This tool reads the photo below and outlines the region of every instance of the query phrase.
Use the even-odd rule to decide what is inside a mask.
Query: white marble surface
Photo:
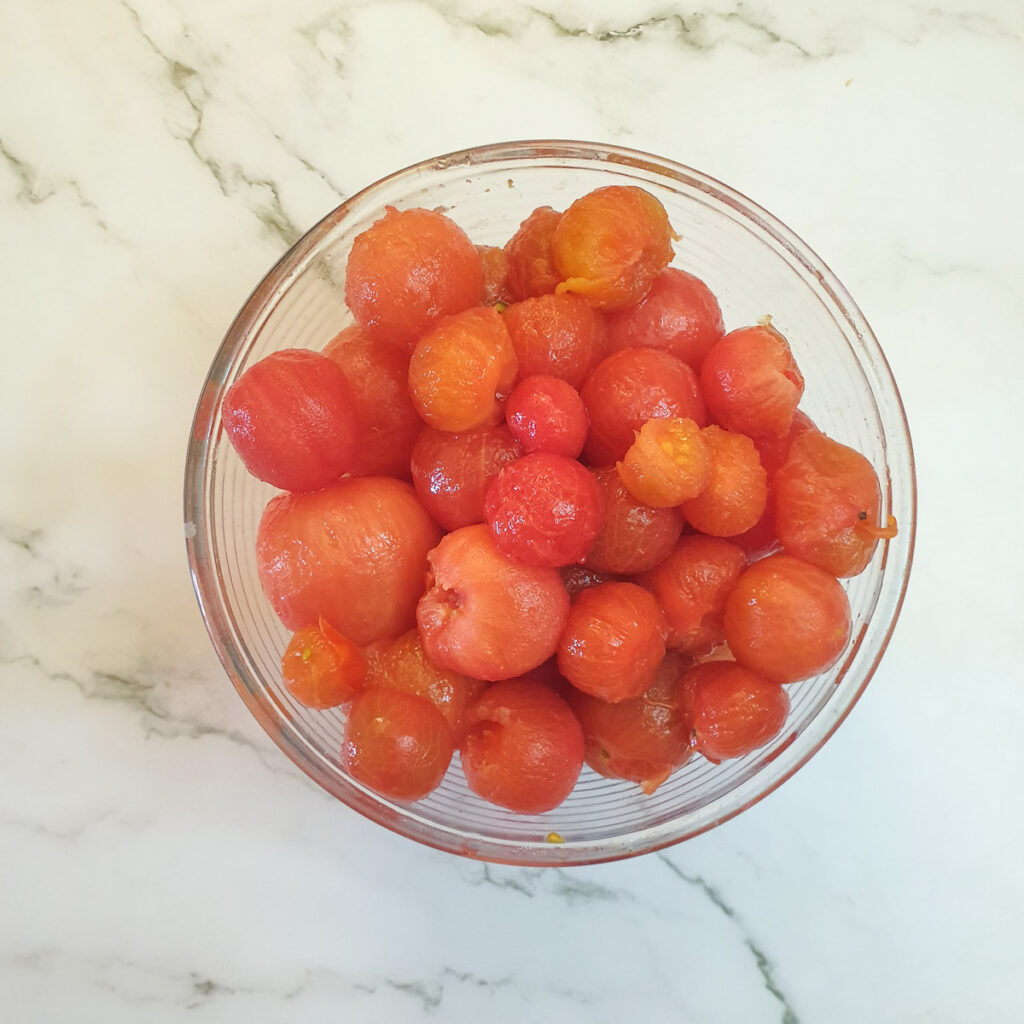
[[[549,1021],[573,1022],[1006,1022],[1024,1019],[1021,954],[1024,745],[1021,333],[1024,320],[1024,10],[1017,0],[715,1],[698,5],[547,0],[509,4],[471,0],[222,0],[0,0],[0,480],[0,1020],[7,1022]],[[530,136],[605,140],[665,154],[724,180],[770,208],[821,253],[860,302],[900,380],[915,439],[921,495],[917,562],[899,630],[868,693],[826,749],[768,800],[718,830],[662,854],[598,868],[547,871],[483,866],[418,847],[367,823],[315,789],[259,730],[221,673],[196,610],[185,562],[179,499],[186,437],[199,387],[221,335],[248,291],[291,240],[346,196],[388,170],[461,146]]]

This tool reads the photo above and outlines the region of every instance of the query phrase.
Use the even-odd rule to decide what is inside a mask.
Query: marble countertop
[[[1009,1022],[1024,1019],[1019,926],[1024,913],[1024,743],[1021,332],[1024,321],[1024,10],[1016,0],[736,2],[400,0],[202,2],[193,0],[0,3],[0,275],[3,282],[0,465],[0,1019],[6,1022],[548,1021],[573,1022]],[[251,288],[294,239],[342,199],[388,171],[434,154],[505,138],[596,139],[661,153],[724,180],[771,210],[822,254],[860,303],[899,380],[916,444],[920,494],[917,560],[901,621],[875,680],[842,729],[814,760],[768,799],[715,831],[659,854],[586,869],[544,870],[488,866],[425,849],[373,826],[320,792],[259,730],[219,668],[193,598],[182,538],[181,493],[184,447],[200,385],[223,332]]]

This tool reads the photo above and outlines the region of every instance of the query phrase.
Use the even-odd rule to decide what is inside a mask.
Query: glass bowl
[[[334,210],[292,247],[257,286],[231,326],[215,357],[198,404],[188,448],[184,498],[187,547],[193,581],[206,626],[224,668],[253,715],[295,764],[346,805],[395,832],[442,850],[482,859],[524,865],[584,864],[645,853],[697,835],[749,808],[805,764],[841,723],[865,689],[887,645],[903,600],[912,559],[916,506],[912,446],[901,400],[884,356],[860,310],[822,260],[786,227],[747,198],[704,174],[656,156],[611,146],[567,141],[530,141],[479,147],[428,160],[381,179]],[[457,221],[476,243],[502,245],[536,206],[562,208],[594,187],[611,184],[638,185],[660,198],[678,235],[674,264],[700,276],[719,298],[727,330],[754,323],[767,313],[789,341],[808,384],[801,407],[828,435],[863,452],[880,474],[883,515],[892,512],[901,526],[897,538],[879,547],[869,568],[845,584],[853,613],[852,640],[844,658],[827,673],[788,687],[792,706],[784,732],[765,748],[716,767],[697,755],[649,797],[631,783],[603,779],[585,767],[575,790],[562,806],[541,816],[519,816],[487,803],[469,792],[456,759],[440,788],[420,803],[405,805],[379,797],[349,777],[341,763],[343,713],[307,710],[292,699],[281,683],[279,661],[289,636],[260,590],[255,555],[256,526],[273,489],[248,475],[224,434],[219,408],[225,391],[248,366],[278,348],[321,348],[352,320],[343,303],[346,258],[354,238],[392,206],[439,208]]]

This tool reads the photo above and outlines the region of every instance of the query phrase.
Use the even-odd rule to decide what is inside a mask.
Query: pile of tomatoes
[[[671,264],[675,234],[658,199],[636,186],[608,186],[586,194],[564,210],[534,210],[504,247],[476,246],[453,220],[436,211],[391,209],[354,241],[347,263],[345,300],[355,322],[318,351],[279,350],[250,367],[228,391],[222,409],[226,432],[250,473],[282,490],[264,510],[257,537],[260,584],[292,638],[282,658],[283,683],[309,708],[345,708],[343,762],[352,777],[390,800],[420,800],[440,784],[457,749],[468,786],[481,797],[522,814],[549,811],[569,796],[586,761],[595,772],[653,791],[696,752],[713,762],[744,755],[778,736],[790,710],[786,686],[830,668],[847,648],[852,620],[841,578],[861,573],[896,522],[879,523],[880,495],[876,472],[860,454],[823,434],[798,408],[805,383],[785,337],[766,319],[726,333],[718,301],[704,282]]]

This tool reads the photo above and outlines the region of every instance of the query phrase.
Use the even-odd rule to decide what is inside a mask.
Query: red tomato
[[[784,554],[776,554],[755,563],[744,571],[734,585],[726,602],[724,620],[726,640],[738,662],[771,680],[787,683],[810,677],[831,667],[843,652],[850,637],[851,619],[848,597],[836,578],[821,568]]]
[[[395,639],[378,645],[370,660],[367,679],[369,685],[401,690],[429,699],[441,712],[448,724],[457,746],[465,730],[465,715],[468,707],[483,693],[486,683],[435,665],[427,655],[417,630],[412,630]]]
[[[549,207],[539,207],[532,212],[505,246],[508,263],[507,283],[513,298],[520,300],[552,293],[561,278],[554,265],[551,247],[555,229],[563,215]]]
[[[624,779],[638,783],[646,794],[653,793],[670,775],[690,757],[692,722],[686,709],[679,703],[677,683],[689,663],[681,657],[669,654],[662,661],[651,687],[638,697],[615,703],[609,703],[571,688],[568,700],[584,731],[586,761],[594,771],[607,777]]]
[[[679,268],[668,267],[655,278],[646,297],[636,305],[607,315],[608,344],[611,351],[632,347],[649,347],[663,349],[699,371],[706,355],[713,345],[723,337],[724,331],[721,309],[714,295],[703,281]]]
[[[323,709],[342,705],[354,699],[365,687],[367,671],[366,659],[358,647],[336,630],[321,617],[316,625],[304,627],[293,635],[282,659],[282,674],[286,688],[300,703],[312,708]]]
[[[354,459],[357,437],[357,418],[352,390],[342,371],[330,360],[321,354],[305,350],[289,349],[273,353],[250,367],[226,392],[221,412],[228,437],[250,474],[278,488],[293,491],[310,491],[330,484],[349,470]]]
[[[688,522],[696,529],[711,536],[730,537],[744,532],[754,527],[764,513],[767,503],[767,477],[754,444],[746,435],[724,430],[716,425],[705,427],[701,434],[710,451],[710,482],[698,496],[683,503],[681,509]]]
[[[425,426],[414,445],[411,458],[413,483],[420,501],[436,521],[447,531],[484,521],[484,499],[488,488],[502,468],[515,460],[519,454],[519,446],[504,423],[459,433],[450,433]]]
[[[807,431],[792,442],[785,462],[776,475],[776,532],[786,552],[819,566],[838,577],[852,577],[863,571],[869,563],[880,538],[890,538],[895,535],[895,520],[879,527],[880,487],[873,467],[860,453],[815,431]]]
[[[731,758],[738,758],[765,745],[781,731],[789,711],[790,704],[788,696],[781,685],[769,681],[749,670],[729,661],[714,661],[695,666],[679,682],[679,701],[688,711],[691,717],[694,741],[697,750],[714,763]]]
[[[623,309],[641,300],[648,292],[654,279],[672,260],[673,231],[664,207],[653,195],[635,186],[608,186],[596,189],[572,203],[556,225],[551,244],[553,260],[561,278],[556,290],[581,294],[595,308],[605,311]]]
[[[470,724],[462,745],[461,761],[469,787],[484,799],[522,814],[540,814],[557,807],[573,789],[583,764],[584,743],[582,730],[571,709],[551,688],[536,680],[512,679],[492,685],[469,711]]]
[[[581,453],[588,429],[586,410],[577,391],[565,381],[552,376],[534,375],[522,379],[509,396],[505,408],[505,416],[509,429],[524,453],[544,452],[574,459]]]
[[[316,623],[321,616],[359,646],[398,635],[415,625],[415,606],[422,592],[428,552],[437,544],[441,533],[419,503],[410,485],[385,477],[347,478],[317,492],[277,496],[266,507],[257,530],[257,555],[260,580],[266,596],[285,625],[294,630]]]
[[[784,437],[790,429],[796,409],[804,390],[804,382],[785,337],[766,323],[733,331],[723,337],[708,353],[702,365],[700,382],[710,415],[724,428],[753,437],[765,436]]]
[[[435,664],[480,679],[492,681],[518,676],[539,666],[554,654],[568,613],[569,599],[557,568],[526,566],[499,551],[489,528],[482,524],[462,528],[447,535],[429,555],[431,574],[427,589],[417,605],[417,620],[425,651]]]
[[[355,239],[347,262],[345,299],[357,322],[385,342],[408,346],[444,316],[455,314],[480,303],[485,281],[480,254],[464,232],[453,221],[438,212],[422,209],[397,210],[389,206],[384,216]]]
[[[403,348],[382,343],[357,325],[339,333],[325,348],[323,354],[337,363],[350,385],[359,441],[349,467],[350,474],[364,476],[385,475],[408,479],[410,455],[422,424],[408,394],[408,355]]]
[[[688,418],[703,426],[707,423],[705,406],[694,370],[666,352],[648,348],[632,348],[613,353],[596,367],[580,390],[590,422],[590,431],[584,450],[585,459],[593,466],[610,465],[622,459],[633,442],[635,435],[648,420],[661,417]]]
[[[728,540],[696,534],[688,534],[682,538],[668,558],[638,580],[654,594],[664,612],[668,626],[667,647],[692,655],[704,654],[724,641],[724,613],[726,601],[735,582],[746,567],[747,560],[742,550]]]
[[[501,315],[492,307],[477,306],[442,320],[416,341],[409,364],[408,383],[413,404],[424,421],[437,429],[451,432],[466,431],[497,422],[502,418],[502,403],[512,389],[518,370],[516,355]]]
[[[503,317],[518,357],[520,376],[546,375],[556,377],[576,388],[580,387],[596,364],[603,358],[605,345],[605,327],[601,314],[591,308],[583,298],[572,294],[552,295],[529,298],[508,306]]]
[[[439,785],[450,763],[454,748],[452,737],[444,717],[435,705],[423,697],[390,688],[372,687],[358,697],[350,709],[345,729],[342,759],[351,776],[384,797],[400,801],[414,801],[425,797]]]
[[[601,491],[591,472],[574,459],[538,451],[524,456],[502,469],[488,490],[485,500],[485,516],[499,549],[525,565],[557,567],[579,562],[591,548],[602,525],[603,511]]]
[[[584,562],[591,570],[601,573],[633,574],[652,569],[668,556],[679,537],[684,525],[683,516],[678,508],[655,508],[639,501],[626,489],[616,468],[610,465],[592,471],[603,495],[604,517],[603,525]]]
[[[558,669],[570,683],[583,692],[612,703],[637,697],[652,685],[656,672],[664,657],[666,624],[661,610],[651,594],[635,584],[612,582],[588,588],[580,592],[571,607],[558,647]]]

